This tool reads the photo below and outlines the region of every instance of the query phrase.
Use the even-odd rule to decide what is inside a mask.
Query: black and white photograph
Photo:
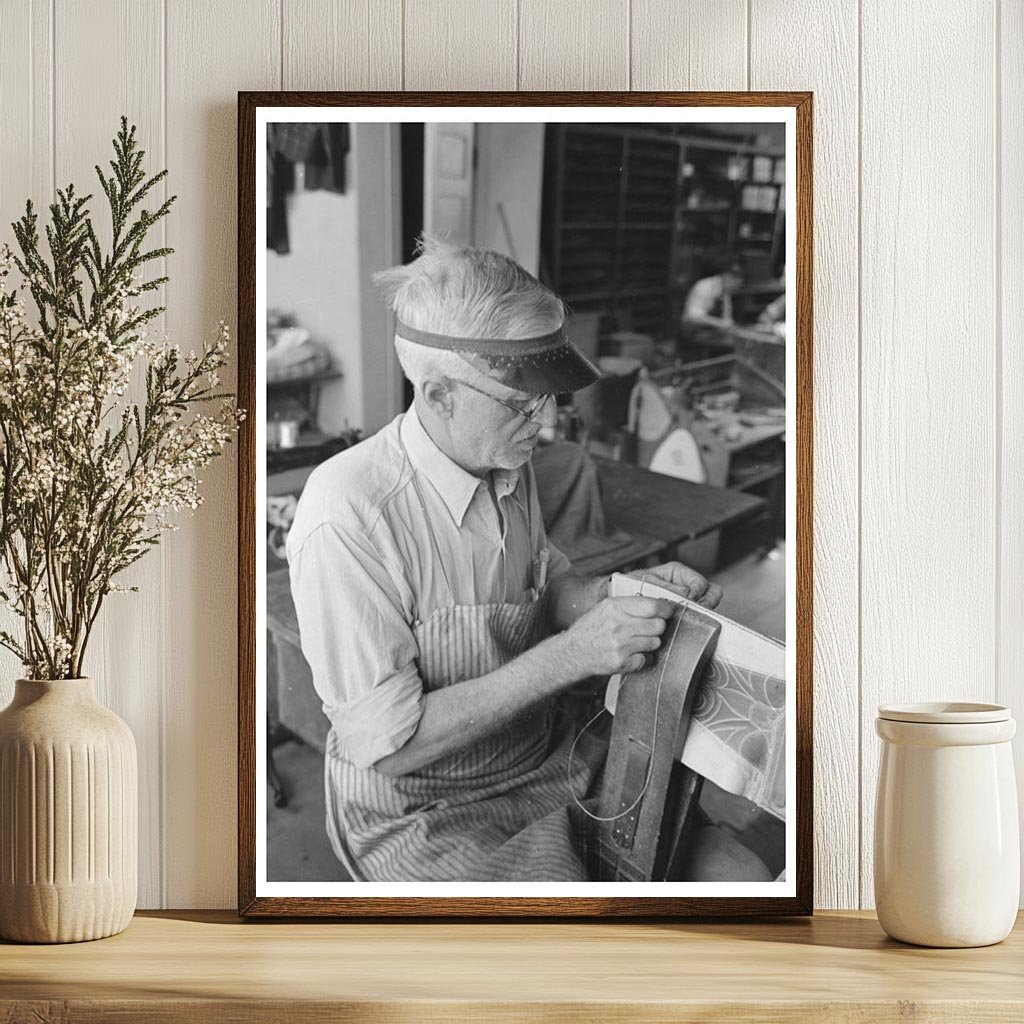
[[[508,108],[256,108],[255,601],[256,897],[677,897],[770,899],[795,895],[796,383],[795,331],[794,112],[788,107]]]

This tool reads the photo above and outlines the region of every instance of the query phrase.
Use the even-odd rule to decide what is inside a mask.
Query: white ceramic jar
[[[974,947],[999,942],[1009,934],[1017,914],[1019,894],[1019,847],[1018,812],[1011,744],[1017,726],[1008,709],[1002,705],[966,703],[929,703],[881,706],[875,726],[883,742],[876,804],[874,878],[876,909],[881,926],[893,938],[913,944],[938,947]]]

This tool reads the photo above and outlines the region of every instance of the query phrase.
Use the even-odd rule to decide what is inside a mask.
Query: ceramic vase
[[[960,702],[882,706],[876,721],[876,729],[883,742],[875,818],[874,891],[879,924],[891,937],[907,943],[935,947],[973,947],[996,943],[1008,936],[1017,915],[1019,892],[1019,850],[1018,809],[1011,746],[1016,724],[1006,706]]]
[[[126,723],[96,701],[92,679],[67,680],[17,680],[13,702],[0,713],[0,939],[51,944],[95,939],[121,932],[131,920],[137,898],[137,763],[134,739]]]

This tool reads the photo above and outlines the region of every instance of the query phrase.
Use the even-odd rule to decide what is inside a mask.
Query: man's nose
[[[557,422],[557,399],[555,395],[549,395],[547,399],[541,407],[536,417],[542,428],[554,427]]]

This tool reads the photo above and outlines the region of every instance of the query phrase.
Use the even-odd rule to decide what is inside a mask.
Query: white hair
[[[565,321],[565,308],[561,300],[512,259],[500,253],[484,249],[465,247],[424,234],[419,241],[417,257],[411,263],[380,271],[372,276],[398,320],[416,329],[459,337],[520,339],[556,330]],[[519,394],[490,375],[490,365],[478,357],[412,343],[396,334],[395,343],[397,357],[407,378],[418,388],[425,379],[441,376],[475,383],[483,377],[509,395]]]
[[[449,379],[466,381],[471,384],[487,387],[500,397],[521,397],[521,393],[506,386],[486,372],[490,367],[482,360],[475,361],[480,365],[474,365],[473,357],[450,350],[433,348],[409,341],[396,333],[394,344],[397,357],[404,375],[419,390],[425,380]]]

